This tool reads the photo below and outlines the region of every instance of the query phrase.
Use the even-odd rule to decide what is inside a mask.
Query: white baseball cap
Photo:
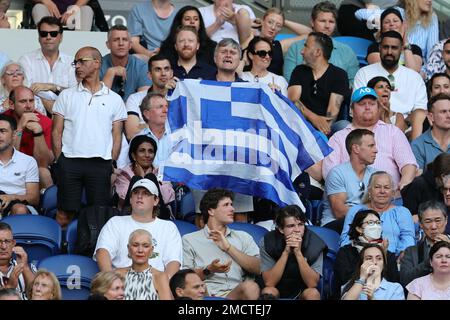
[[[145,178],[138,181],[133,185],[132,190],[132,191],[137,188],[142,187],[149,191],[150,193],[154,195],[159,196],[158,191],[158,189],[154,182],[148,179]]]

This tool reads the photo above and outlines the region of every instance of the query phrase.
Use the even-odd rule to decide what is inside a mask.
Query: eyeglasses
[[[48,36],[49,33],[52,38],[53,38],[57,37],[60,32],[61,31],[39,31],[39,35],[44,38]]]
[[[266,23],[271,27],[272,27],[276,30],[278,30],[278,31],[282,29],[283,25],[279,24],[276,23],[276,21],[270,20]]]
[[[273,56],[273,51],[269,50],[271,51],[261,50],[257,50],[259,51],[255,51],[255,54],[262,58],[266,57],[268,54],[271,59]]]
[[[5,240],[0,240],[0,245],[5,245],[10,246],[13,242],[15,240],[11,239],[3,239]]]
[[[390,73],[387,77],[390,83],[390,87],[392,88],[389,88],[393,91],[395,91],[395,77],[391,74]]]
[[[83,64],[88,61],[93,61],[97,60],[97,59],[90,57],[84,57],[80,58],[76,60],[75,60],[71,63],[72,67],[76,67],[78,63]]]
[[[24,74],[25,73],[21,70],[15,70],[13,71],[7,71],[6,70],[5,75],[11,76],[15,75],[16,76],[23,76]]]
[[[363,222],[363,224],[367,224],[369,226],[377,225],[381,225],[383,223],[379,220],[375,220],[377,221],[371,220],[369,221]]]

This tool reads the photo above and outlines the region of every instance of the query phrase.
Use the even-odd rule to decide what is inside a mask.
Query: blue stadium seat
[[[231,229],[236,230],[244,231],[251,235],[253,238],[256,244],[259,245],[259,243],[262,237],[269,231],[263,227],[249,223],[235,222],[228,225]]]
[[[39,263],[38,268],[48,270],[54,273],[60,282],[63,296],[63,300],[86,300],[89,296],[91,280],[99,270],[96,262],[87,257],[78,255],[58,255],[56,256],[50,257],[43,260]]]
[[[175,220],[171,222],[174,222],[177,227],[180,234],[182,236],[186,234],[194,232],[199,230],[198,229],[197,226],[191,223],[185,221],[179,220]]]
[[[337,36],[339,37],[334,37],[335,40],[342,43],[346,44],[352,48],[356,55],[359,63],[361,67],[367,65],[368,63],[366,59],[368,46],[369,47],[370,46],[372,42],[366,39],[362,38],[355,37],[349,36]]]
[[[335,258],[339,249],[339,243],[340,235],[335,231],[328,228],[317,226],[308,226],[308,228],[319,236],[325,242],[328,247],[328,251],[327,255],[333,258]]]
[[[288,34],[280,33],[275,37],[276,38],[274,39],[279,41],[285,39],[292,38],[298,36],[295,34]]]
[[[46,189],[43,195],[41,200],[41,204],[42,214],[48,217],[54,218],[56,214],[57,204],[57,187],[56,185],[52,185],[52,186]]]
[[[60,225],[53,219],[43,216],[26,214],[28,215],[14,215],[6,217],[1,221],[10,225],[13,231],[13,235],[18,245],[23,247],[27,253],[29,261],[35,263],[47,257],[58,254],[60,252],[62,237],[62,233]]]
[[[195,221],[195,203],[194,198],[192,192],[188,189],[186,187],[186,189],[180,200],[178,201],[177,206],[179,212],[178,216],[180,216],[182,220],[189,221],[187,222],[194,223]]]
[[[228,300],[227,298],[215,296],[206,296],[202,298],[204,299],[202,300]]]
[[[77,224],[78,222],[75,218],[68,226],[65,234],[65,238],[64,239],[67,244],[67,252],[70,254],[74,254],[75,245],[77,238]]]

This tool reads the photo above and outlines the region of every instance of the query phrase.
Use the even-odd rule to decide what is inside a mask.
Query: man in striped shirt
[[[27,254],[23,248],[19,246],[16,246],[16,242],[13,238],[13,233],[11,228],[7,223],[0,222],[0,289],[15,288],[17,292],[23,300],[27,300],[26,292],[30,287],[34,278],[34,274],[36,271],[36,267],[32,264],[28,264],[28,258]]]

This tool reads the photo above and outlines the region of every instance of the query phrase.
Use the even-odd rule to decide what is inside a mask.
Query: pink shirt
[[[422,277],[417,278],[407,285],[406,288],[409,292],[417,296],[422,300],[450,300],[450,286],[445,290],[440,290],[435,287],[431,278],[430,274]]]
[[[129,186],[131,178],[135,175],[132,169],[132,164],[129,165],[121,169],[121,173],[117,177],[115,184],[116,191],[120,199],[125,199]],[[167,204],[175,200],[175,193],[170,182],[160,182],[160,188],[163,200]],[[156,176],[159,169],[155,168],[153,172]]]
[[[387,171],[393,178],[394,184],[396,188],[401,178],[401,170],[405,165],[412,164],[417,167],[417,163],[409,143],[404,133],[394,125],[378,121],[373,130],[378,151],[375,162],[372,166],[379,170]],[[347,127],[335,133],[330,139],[328,144],[334,149],[323,161],[322,172],[325,179],[332,168],[342,163],[351,160],[345,146],[345,139],[350,132],[355,129],[351,123]]]

